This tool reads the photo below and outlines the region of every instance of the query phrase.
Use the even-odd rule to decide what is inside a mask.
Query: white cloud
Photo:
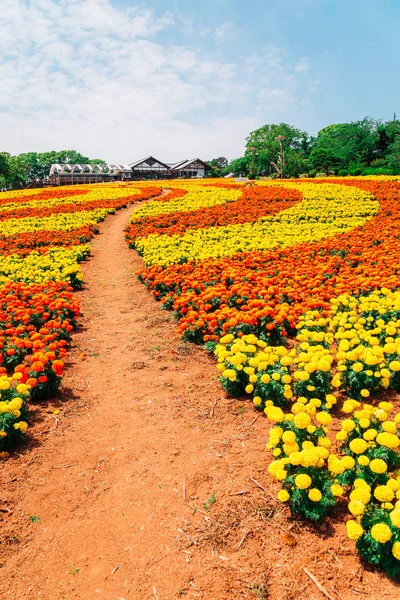
[[[234,37],[237,32],[237,29],[233,23],[229,22],[225,22],[214,29],[213,33],[214,37],[218,43],[222,43],[226,41],[230,40]]]
[[[152,11],[136,8],[118,8],[109,0],[3,0],[0,15],[0,73],[3,150],[15,153],[33,150],[42,151],[51,149],[74,148],[92,157],[100,157],[112,162],[128,162],[150,153],[170,161],[197,155],[207,158],[217,155],[237,156],[242,152],[245,138],[249,131],[272,119],[284,117],[284,111],[297,102],[295,72],[305,72],[306,59],[300,59],[294,68],[287,64],[284,51],[271,45],[258,54],[240,59],[236,64],[214,59],[212,52],[159,41],[158,33],[162,32],[164,41],[179,21],[170,13],[157,18]],[[235,29],[231,22],[212,29],[214,38],[221,41]]]
[[[301,57],[296,65],[295,64],[294,70],[297,72],[301,73],[305,73],[309,71],[309,64],[307,58],[303,57],[302,58]]]

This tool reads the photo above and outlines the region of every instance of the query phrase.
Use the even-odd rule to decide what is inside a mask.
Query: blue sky
[[[207,159],[221,155],[233,158],[243,153],[246,134],[263,124],[284,121],[314,134],[327,124],[360,119],[366,115],[389,120],[395,110],[400,116],[400,79],[397,75],[400,55],[400,3],[396,1],[344,0],[170,0],[152,0],[146,3],[129,0],[3,0],[0,18],[1,148],[14,153],[36,150],[75,148],[92,157],[100,157],[112,162],[129,162],[151,153],[166,161],[197,156]]]

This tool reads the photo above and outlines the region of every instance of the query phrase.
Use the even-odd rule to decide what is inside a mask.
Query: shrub
[[[363,176],[384,175],[392,175],[393,171],[389,168],[381,167],[378,168],[368,167],[363,170],[362,174]]]
[[[340,171],[339,169],[338,176],[343,177],[348,175],[348,174],[347,170],[343,169],[341,169]]]
[[[308,173],[308,178],[313,178],[315,177],[317,173],[316,170],[310,170]]]

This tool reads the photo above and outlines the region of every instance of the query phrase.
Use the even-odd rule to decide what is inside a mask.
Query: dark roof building
[[[190,159],[186,159],[173,163],[166,163],[152,156],[144,158],[126,165],[100,164],[52,164],[47,183],[51,185],[63,185],[81,183],[90,183],[119,180],[141,180],[166,179],[182,177],[183,178],[201,178],[205,176],[206,170],[210,167],[207,163],[198,158]]]

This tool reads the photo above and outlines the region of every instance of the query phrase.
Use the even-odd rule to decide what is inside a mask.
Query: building
[[[43,184],[48,185],[69,185],[81,183],[83,184],[116,181],[143,180],[182,178],[203,178],[210,166],[199,158],[182,160],[175,163],[167,163],[150,156],[127,165],[101,164],[53,164],[50,169],[49,176]]]
[[[173,175],[177,177],[183,177],[187,178],[196,177],[204,177],[207,168],[209,168],[208,164],[198,158],[186,160],[170,165]]]
[[[121,180],[131,180],[132,169],[127,165],[97,164],[53,164],[50,169],[48,181],[44,181],[49,185],[62,185],[85,184]]]
[[[165,179],[169,178],[170,174],[170,167],[168,164],[161,161],[157,159],[152,156],[150,156],[130,164],[129,163],[132,173],[132,179],[136,180],[147,179]]]

